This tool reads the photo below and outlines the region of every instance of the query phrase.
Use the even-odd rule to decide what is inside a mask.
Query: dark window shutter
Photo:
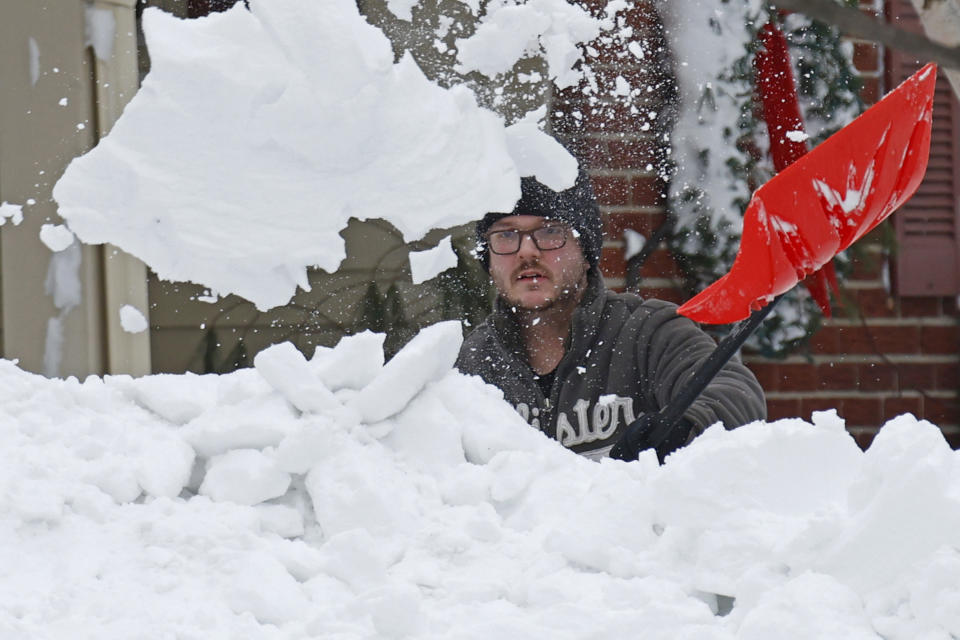
[[[917,192],[893,217],[897,235],[896,278],[897,293],[904,296],[945,296],[960,293],[960,193],[960,108],[947,80],[941,71],[938,77],[935,96],[930,158],[926,175]],[[887,79],[891,88],[897,85],[927,62],[918,60],[910,54],[887,49]],[[919,18],[909,0],[888,0],[888,18],[896,27],[923,34]]]

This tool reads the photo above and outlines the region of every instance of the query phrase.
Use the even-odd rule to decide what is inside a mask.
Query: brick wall
[[[797,417],[809,419],[812,411],[836,408],[861,446],[868,446],[880,424],[907,411],[940,425],[953,447],[960,447],[960,411],[957,404],[960,381],[960,315],[955,298],[897,296],[896,283],[888,286],[889,261],[877,231],[861,241],[851,253],[852,273],[843,279],[840,300],[834,314],[812,338],[807,350],[776,361],[746,352],[743,357],[766,389],[770,419]],[[610,43],[595,43],[599,56],[594,62],[602,94],[610,95],[617,74],[632,82],[654,87],[647,105],[633,113],[606,97],[594,102],[575,89],[556,96],[553,124],[559,136],[565,138],[590,171],[608,227],[601,266],[611,288],[625,287],[624,229],[634,229],[648,237],[665,220],[664,189],[656,170],[664,158],[663,134],[669,129],[671,90],[669,57],[661,52],[657,59],[639,61]],[[641,295],[680,301],[681,295],[675,286],[676,266],[664,249],[658,247],[641,270]],[[862,97],[871,104],[885,91],[883,51],[874,43],[853,40],[854,62],[864,81]],[[635,29],[634,37],[652,44],[645,49],[655,52],[663,45],[662,28],[650,3],[637,3],[627,14],[627,24]],[[863,7],[865,11],[882,11],[879,0]],[[647,116],[650,110],[659,113],[652,123]]]

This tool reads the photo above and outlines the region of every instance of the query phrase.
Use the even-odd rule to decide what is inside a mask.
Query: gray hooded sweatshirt
[[[456,365],[461,372],[476,375],[502,390],[506,398],[531,425],[574,451],[596,459],[606,455],[630,422],[644,413],[659,410],[677,393],[699,364],[715,347],[713,340],[688,319],[676,314],[676,305],[658,299],[644,300],[631,293],[618,294],[605,289],[597,269],[590,269],[588,288],[573,316],[567,351],[557,366],[549,395],[545,397],[528,362],[518,325],[506,303],[498,297],[494,312],[464,340]],[[730,361],[683,416],[692,426],[688,441],[718,421],[728,429],[767,417],[763,390],[752,373],[736,358]]]

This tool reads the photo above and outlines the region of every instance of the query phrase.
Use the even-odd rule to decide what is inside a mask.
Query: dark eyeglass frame
[[[511,255],[517,253],[521,248],[524,236],[530,236],[538,250],[543,251],[557,250],[565,246],[571,230],[570,226],[563,224],[546,224],[539,227],[527,230],[509,229],[502,229],[486,233],[486,240],[487,246],[492,253],[499,255]],[[500,234],[512,233],[517,234],[516,247],[510,251],[498,251],[494,249],[494,244],[492,240],[494,236],[504,237]],[[557,230],[561,231],[561,236],[560,243],[555,246],[541,246],[541,242],[547,243],[553,239],[540,237],[539,240],[537,234],[545,230]]]

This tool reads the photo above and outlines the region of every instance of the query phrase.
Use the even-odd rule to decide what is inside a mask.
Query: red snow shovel
[[[773,177],[755,192],[745,212],[740,250],[729,273],[680,307],[679,313],[699,322],[718,324],[740,321],[821,267],[885,219],[914,193],[925,173],[929,151],[936,66],[930,63],[845,127]]]
[[[755,192],[745,212],[740,250],[729,272],[679,308],[678,312],[700,323],[723,324],[748,319],[735,328],[699,366],[679,394],[656,414],[646,414],[627,427],[624,438],[642,439],[647,448],[658,448],[694,401],[775,306],[776,301],[807,275],[816,271],[890,215],[913,195],[925,175],[929,152],[936,65],[928,64],[848,125],[771,178]],[[611,450],[611,457],[636,458],[625,450],[633,445],[622,440]]]

